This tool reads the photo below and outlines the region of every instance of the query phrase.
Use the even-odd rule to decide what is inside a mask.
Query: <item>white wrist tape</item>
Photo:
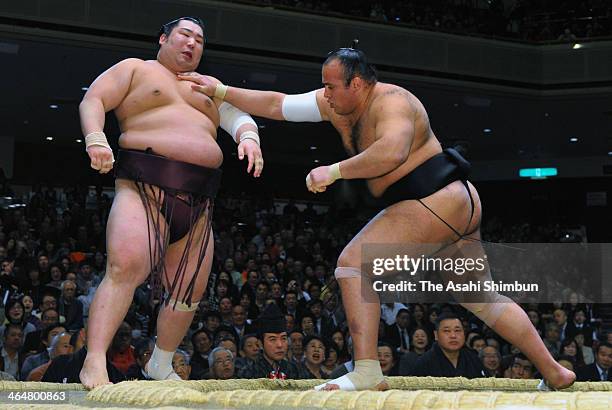
[[[259,136],[256,132],[249,130],[242,133],[239,138],[239,142],[241,143],[245,140],[249,139],[255,141],[259,146],[260,144],[260,140]]]
[[[103,131],[96,131],[89,134],[85,136],[86,150],[92,146],[101,146],[106,148],[110,150],[112,155],[112,150]],[[114,154],[113,156],[113,163],[114,161]]]
[[[224,101],[219,107],[220,121],[220,127],[231,135],[238,144],[240,141],[237,134],[240,127],[245,124],[251,124],[257,128],[257,125],[250,115],[238,109],[232,105]]]
[[[340,172],[339,163],[335,163],[330,166],[330,176],[332,177],[333,181],[335,181],[339,179],[342,179],[342,176]]]
[[[285,95],[282,105],[282,113],[285,120],[295,122],[321,122],[322,118],[317,104],[316,95],[317,90],[315,90],[308,93],[295,95]]]
[[[225,96],[227,92],[228,86],[220,83],[218,83],[215,88],[214,97],[219,99],[224,100]]]

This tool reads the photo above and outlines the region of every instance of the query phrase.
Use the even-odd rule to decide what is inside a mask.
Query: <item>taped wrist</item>
[[[228,86],[221,83],[218,83],[215,88],[214,97],[220,99],[220,100],[224,100],[227,92]]]
[[[260,140],[259,136],[256,132],[249,130],[242,133],[239,138],[239,143],[241,143],[245,140],[249,139],[255,141],[259,146],[260,144]]]
[[[335,163],[330,166],[330,175],[332,179],[332,183],[333,182],[339,179],[342,179],[342,176],[340,172],[339,163]]]
[[[106,148],[110,150],[112,155],[112,150],[103,131],[96,131],[89,134],[85,136],[86,151],[92,146],[101,146]],[[114,161],[114,155],[113,157],[113,163]]]

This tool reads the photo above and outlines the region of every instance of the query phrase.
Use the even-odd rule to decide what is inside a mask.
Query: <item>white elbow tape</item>
[[[315,90],[308,93],[295,95],[285,95],[282,105],[282,113],[285,120],[295,122],[320,122],[322,119],[317,103],[316,96],[316,90]]]
[[[219,107],[220,121],[220,127],[231,135],[236,141],[238,140],[237,135],[238,129],[245,124],[251,124],[257,128],[257,125],[250,115],[238,109],[232,105],[224,101]]]

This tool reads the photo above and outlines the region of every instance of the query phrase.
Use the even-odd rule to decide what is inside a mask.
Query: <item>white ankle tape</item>
[[[350,267],[337,267],[334,272],[334,276],[339,279],[344,278],[350,278],[361,277],[362,275],[361,270],[356,268]]]
[[[365,360],[359,360],[355,361],[355,366],[354,371],[348,373],[338,378],[319,385],[315,387],[315,390],[320,390],[328,384],[335,384],[342,390],[347,391],[366,390],[375,388],[379,384],[385,380],[378,360],[367,359]]]
[[[169,299],[168,301],[168,305],[171,309],[184,312],[192,312],[197,310],[199,305],[200,301],[192,302],[191,305],[188,305],[179,301],[177,301],[174,299]]]

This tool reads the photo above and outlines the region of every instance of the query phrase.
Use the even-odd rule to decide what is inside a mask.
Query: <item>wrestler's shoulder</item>
[[[384,83],[377,83],[377,88],[375,91],[375,95],[372,102],[372,107],[374,112],[386,112],[385,107],[394,107],[401,110],[404,109],[414,110],[415,107],[419,105],[418,100],[411,92],[401,87],[392,84]]]
[[[412,99],[416,97],[413,94],[404,88],[393,84],[388,83],[384,83],[378,82],[376,85],[376,95],[375,100],[387,99],[394,98],[399,98]]]

